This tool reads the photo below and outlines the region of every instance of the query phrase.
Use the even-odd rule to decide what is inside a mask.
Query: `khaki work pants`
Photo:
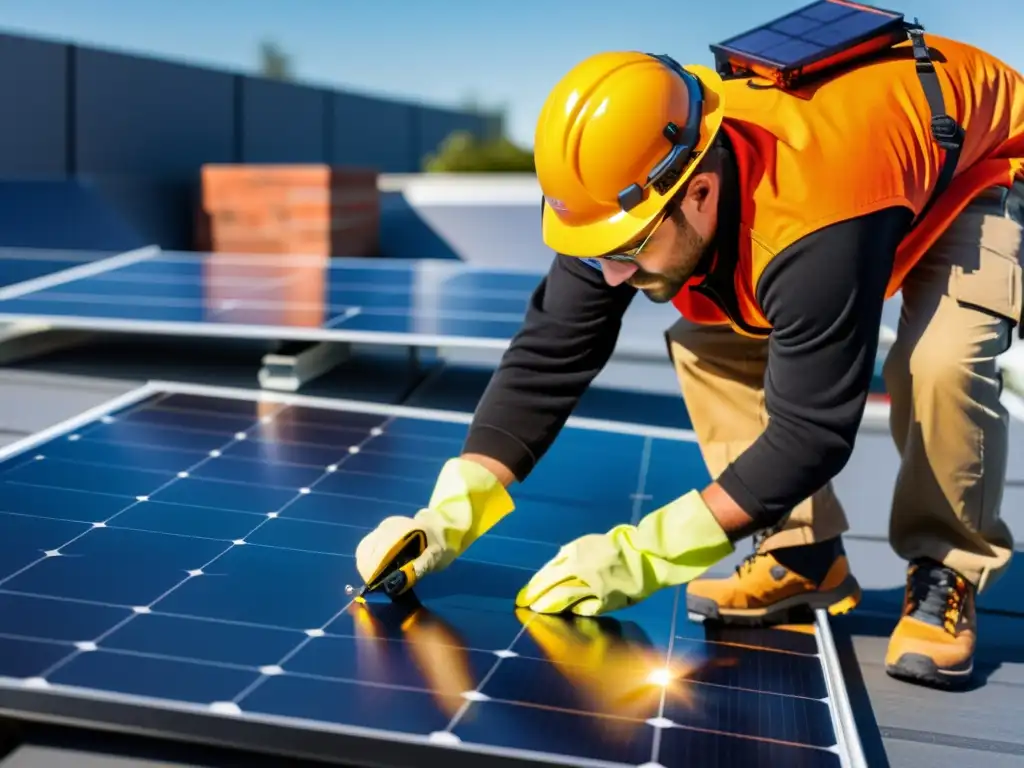
[[[971,204],[909,274],[902,291],[903,304],[895,341],[884,364],[884,379],[891,399],[890,432],[902,458],[890,512],[890,543],[897,555],[907,560],[928,556],[956,570],[983,591],[1010,565],[1014,539],[1000,515],[1006,472],[1009,417],[999,398],[1002,387],[995,358],[1009,348],[1014,331],[1008,319],[1019,320],[1021,309],[1022,226],[1000,206],[979,199]],[[757,438],[767,423],[763,384],[768,357],[767,342],[738,335],[727,327],[699,326],[682,319],[668,331],[669,349],[704,459],[713,478]],[[793,508],[786,521],[759,544],[762,551],[825,540],[845,533],[850,524],[830,483]]]

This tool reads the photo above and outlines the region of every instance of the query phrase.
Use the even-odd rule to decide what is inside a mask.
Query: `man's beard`
[[[649,273],[639,268],[627,282],[631,286],[643,292],[649,300],[655,303],[667,303],[677,295],[692,276],[703,258],[708,246],[706,242],[684,218],[678,226],[674,252],[670,261],[671,267],[663,273]]]

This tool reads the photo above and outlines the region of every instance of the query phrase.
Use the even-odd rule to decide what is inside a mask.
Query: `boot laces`
[[[915,563],[908,568],[907,592],[905,602],[905,614],[941,626],[950,634],[955,635],[957,630],[967,592],[967,581],[955,571],[937,564]]]
[[[736,573],[741,576],[752,571],[754,565],[759,559],[768,555],[768,553],[760,551],[761,546],[767,538],[771,535],[772,531],[761,531],[753,535],[752,539],[753,551],[744,558],[739,565],[736,566]]]

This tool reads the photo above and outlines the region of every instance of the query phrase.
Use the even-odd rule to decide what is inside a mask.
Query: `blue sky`
[[[292,55],[297,76],[312,83],[455,105],[471,93],[484,105],[507,104],[509,135],[522,144],[531,145],[534,120],[549,87],[579,59],[603,49],[635,49],[669,53],[684,62],[710,63],[709,44],[805,5],[804,0],[734,0],[708,3],[678,0],[506,0],[312,0],[4,0],[0,5],[0,28],[17,33],[25,33],[235,70],[251,71],[256,65],[259,41],[272,38]],[[986,48],[1018,69],[1024,69],[1024,2],[1020,0],[904,0],[900,3],[880,1],[876,3],[920,18],[926,29]]]

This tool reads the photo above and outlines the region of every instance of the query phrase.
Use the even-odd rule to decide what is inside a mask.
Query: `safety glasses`
[[[648,232],[637,246],[615,253],[608,254],[598,257],[581,259],[585,263],[600,270],[601,260],[632,265],[640,266],[637,257],[641,254],[651,238],[668,216],[669,208],[667,207],[654,221]]]

